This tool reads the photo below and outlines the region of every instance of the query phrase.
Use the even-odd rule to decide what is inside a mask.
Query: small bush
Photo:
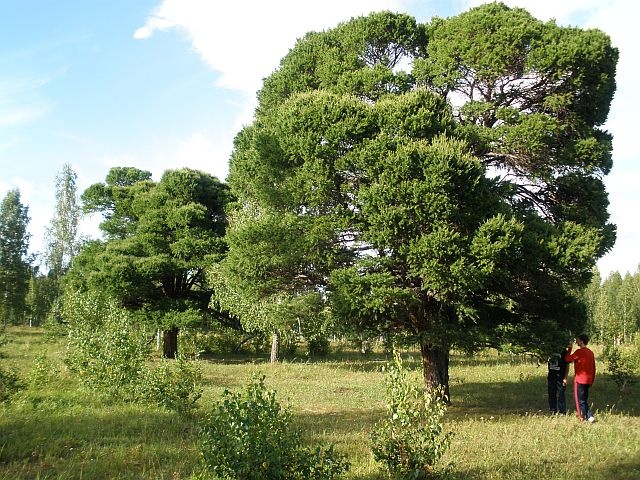
[[[0,365],[0,403],[8,403],[14,395],[24,388],[24,384],[20,379],[17,373],[12,369],[7,369]],[[5,332],[4,327],[0,326],[0,347],[6,345],[9,341]],[[0,359],[5,355],[0,351]]]
[[[302,445],[300,433],[290,428],[291,412],[290,408],[282,408],[276,399],[275,391],[266,389],[263,377],[254,377],[244,393],[234,393],[225,391],[223,400],[217,404],[213,411],[201,427],[200,447],[205,467],[218,478],[244,480],[302,480],[313,479],[320,480],[336,478],[348,469],[348,465],[344,458],[336,454],[332,447],[311,449]]]
[[[198,364],[179,355],[175,361],[161,360],[160,364],[156,369],[148,371],[138,390],[140,398],[151,402],[182,414],[188,414],[194,410],[197,402],[202,394],[201,384],[202,380],[202,371]]]
[[[638,362],[636,352],[632,350],[626,352],[614,346],[607,346],[605,352],[605,356],[607,363],[608,370],[617,386],[620,393],[624,393],[627,387],[634,383],[638,370]]]
[[[6,403],[10,402],[14,395],[24,388],[24,386],[16,372],[11,370],[0,367],[0,403]]]
[[[435,466],[450,445],[452,432],[444,433],[442,420],[446,411],[446,406],[440,393],[436,391],[429,392],[408,382],[406,371],[403,367],[400,356],[396,352],[393,363],[387,367],[388,376],[386,381],[387,393],[387,417],[378,423],[370,435],[374,458],[385,465],[391,474],[399,478],[415,480],[429,478],[435,474]]]
[[[145,362],[150,350],[145,331],[135,324],[129,314],[113,301],[94,295],[69,294],[65,296],[64,317],[69,326],[68,341],[65,362],[71,371],[77,375],[83,385],[116,396],[130,397],[131,387],[141,381]]]
[[[94,295],[73,294],[65,297],[65,319],[69,326],[67,349],[65,361],[71,371],[76,374],[83,385],[96,391],[128,401],[151,402],[183,414],[192,411],[201,395],[200,385],[202,374],[196,363],[180,356],[175,362],[163,360],[155,370],[150,370],[147,365],[150,355],[149,332],[137,324],[129,313],[110,300]]]
[[[60,376],[60,371],[57,365],[53,363],[43,354],[39,354],[34,357],[34,364],[28,376],[28,381],[31,386],[34,387],[45,385],[56,379]]]
[[[329,355],[330,349],[330,342],[326,337],[322,336],[313,336],[308,341],[308,356],[312,358],[325,358]]]

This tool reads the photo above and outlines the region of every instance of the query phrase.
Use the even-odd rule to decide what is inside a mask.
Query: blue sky
[[[205,0],[0,0],[0,198],[11,188],[18,188],[31,216],[32,251],[42,250],[43,233],[53,214],[54,178],[66,162],[77,172],[79,192],[93,183],[103,181],[112,166],[132,166],[151,171],[156,181],[167,168],[192,167],[226,178],[233,137],[251,118],[257,89],[295,42],[309,30],[325,30],[352,17],[384,9],[409,13],[421,21],[454,15],[483,2],[471,0],[326,0],[317,3],[300,0],[235,0],[231,2]],[[598,262],[601,273],[635,271],[640,263],[640,226],[636,219],[640,206],[640,192],[636,184],[640,176],[635,120],[640,104],[635,86],[637,75],[636,23],[640,7],[624,0],[513,0],[504,3],[525,8],[544,21],[554,17],[559,24],[601,29],[610,35],[621,52],[617,78],[618,87],[607,126],[614,136],[614,169],[605,181],[610,195],[612,221],[618,225],[617,247]],[[96,221],[87,219],[81,228],[86,235],[97,236]]]

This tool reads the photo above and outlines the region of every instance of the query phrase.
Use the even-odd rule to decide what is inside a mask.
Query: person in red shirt
[[[570,348],[565,355],[565,361],[568,363],[574,363],[574,393],[578,417],[582,420],[586,420],[590,422],[595,422],[595,418],[592,413],[589,407],[588,402],[589,389],[594,382],[596,373],[595,359],[593,353],[587,346],[589,339],[587,335],[582,334],[576,338],[576,342],[579,348],[572,353]]]

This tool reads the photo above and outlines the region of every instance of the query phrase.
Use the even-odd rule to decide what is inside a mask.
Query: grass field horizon
[[[40,328],[11,328],[6,332],[10,342],[2,348],[2,366],[14,365],[22,379],[33,378],[34,373],[61,372],[48,382],[30,386],[10,404],[0,406],[0,479],[195,479],[200,469],[196,422],[221,398],[223,391],[244,389],[254,373],[264,374],[267,386],[274,389],[282,405],[291,405],[295,426],[310,445],[331,443],[347,457],[352,467],[343,478],[353,480],[387,480],[383,467],[372,459],[368,434],[385,412],[384,374],[381,369],[388,359],[381,352],[363,356],[353,352],[337,353],[322,361],[286,360],[273,366],[261,357],[213,357],[201,360],[204,375],[203,394],[194,418],[189,419],[155,406],[123,403],[80,388],[75,380],[66,373],[62,363],[63,341],[48,342]],[[451,404],[445,417],[445,430],[454,432],[453,443],[440,464],[447,479],[589,479],[628,480],[640,478],[640,390],[637,382],[633,385],[621,396],[603,361],[597,357],[598,375],[590,395],[598,421],[593,425],[576,419],[570,380],[567,392],[568,416],[552,416],[547,413],[546,367],[528,359],[487,351],[471,357],[453,352],[450,367]],[[408,351],[402,355],[414,381],[421,382],[418,355]]]

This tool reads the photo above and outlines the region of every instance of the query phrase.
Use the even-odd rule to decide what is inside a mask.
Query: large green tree
[[[83,193],[82,198],[88,211],[101,213],[105,219],[101,226],[107,240],[91,242],[84,247],[76,259],[68,276],[68,284],[74,288],[88,288],[107,292],[128,309],[139,313],[140,317],[162,328],[164,335],[164,356],[173,358],[178,352],[177,338],[180,327],[208,320],[218,313],[208,308],[211,290],[205,275],[205,268],[219,260],[227,248],[223,239],[226,223],[224,208],[229,199],[228,188],[216,178],[203,172],[187,169],[166,171],[158,183],[154,183],[146,172],[130,168],[119,168],[109,171],[106,183],[92,185]]]
[[[29,288],[30,272],[30,262],[27,256],[30,236],[27,230],[29,221],[28,208],[22,204],[19,190],[13,189],[8,192],[0,205],[0,312],[4,323],[18,323],[24,321],[27,311],[26,296]]]
[[[230,308],[285,291],[289,298],[317,295],[340,321],[358,329],[409,334],[421,344],[426,386],[448,388],[448,353],[453,346],[468,350],[508,342],[532,349],[556,348],[585,323],[585,311],[573,293],[589,281],[596,259],[612,247],[616,228],[608,222],[607,195],[601,178],[611,169],[611,136],[602,129],[613,93],[617,51],[603,32],[562,27],[539,21],[525,11],[495,3],[478,7],[458,16],[421,25],[407,15],[385,12],[355,19],[326,32],[308,34],[282,59],[280,66],[264,83],[254,121],[237,135],[228,181],[238,200],[238,220],[229,225],[230,252],[222,267],[230,288],[222,299]]]

